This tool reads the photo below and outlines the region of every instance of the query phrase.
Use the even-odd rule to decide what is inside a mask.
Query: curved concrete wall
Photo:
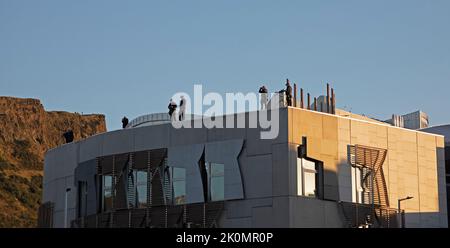
[[[271,180],[262,182],[263,186],[257,186],[262,178],[272,179],[271,169],[273,163],[270,158],[273,151],[273,145],[287,142],[287,109],[280,109],[280,133],[276,139],[260,140],[260,128],[248,128],[248,117],[256,112],[235,114],[236,119],[240,116],[245,116],[247,126],[243,128],[222,128],[218,129],[196,128],[187,128],[176,129],[170,124],[165,124],[124,129],[109,132],[96,135],[81,141],[63,145],[47,152],[45,157],[43,191],[43,202],[50,201],[55,202],[54,217],[54,227],[64,227],[64,209],[65,189],[69,187],[73,189],[68,193],[68,223],[76,217],[76,198],[77,194],[74,179],[92,180],[90,174],[94,168],[95,158],[104,156],[162,148],[168,148],[168,158],[169,166],[187,167],[187,203],[203,202],[202,186],[198,169],[198,161],[204,149],[206,161],[211,160],[225,165],[225,199],[243,199],[245,194],[251,197],[271,197],[274,187]],[[87,204],[91,206],[86,212],[91,213],[96,212],[92,204]],[[260,177],[255,177],[254,171],[258,174],[271,172]],[[242,170],[253,174],[241,175]],[[247,163],[242,169],[239,163]],[[244,184],[249,185],[245,193]],[[245,150],[244,156],[239,157],[243,150]],[[193,123],[202,121],[192,119]],[[91,197],[88,201],[94,201]]]

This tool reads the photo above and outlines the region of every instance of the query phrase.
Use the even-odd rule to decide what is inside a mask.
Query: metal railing
[[[184,227],[195,228],[206,228],[217,227],[220,216],[224,207],[224,202],[213,202],[179,205],[153,206],[148,208],[136,209],[117,209],[110,212],[100,213],[79,218],[71,222],[71,227],[76,228],[113,228],[117,227],[126,228],[131,227],[142,228],[146,227],[151,228],[180,228]]]
[[[399,213],[397,209],[377,205],[369,204],[364,204],[348,202],[340,202],[341,210],[342,210],[346,226],[352,228],[400,228],[403,214]]]

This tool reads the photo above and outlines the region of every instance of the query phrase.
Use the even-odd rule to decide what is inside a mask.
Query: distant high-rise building
[[[406,128],[415,130],[419,129],[426,128],[429,126],[429,119],[427,114],[426,113],[419,110],[420,111],[418,111],[403,115],[397,115],[393,114],[391,119],[384,121],[388,123],[389,123],[394,126]]]

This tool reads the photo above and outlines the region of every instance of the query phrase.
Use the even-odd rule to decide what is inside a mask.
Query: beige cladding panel
[[[334,116],[321,115],[311,111],[306,111],[299,109],[289,109],[292,123],[292,127],[289,142],[297,144],[301,144],[303,135],[307,137],[307,148],[308,156],[315,159],[323,161],[324,165],[325,197],[329,199],[339,200],[338,191],[337,169],[338,161],[338,118]]]
[[[302,136],[306,136],[308,144],[308,156],[324,161],[324,169],[330,173],[336,172],[338,164],[347,163],[348,155],[348,146],[357,144],[388,149],[388,153],[383,167],[388,189],[391,206],[395,208],[399,198],[413,195],[413,199],[402,202],[402,208],[411,213],[424,212],[439,212],[437,173],[437,166],[438,162],[436,146],[444,147],[443,139],[428,134],[348,118],[338,117],[300,109],[289,109],[290,124],[289,139],[291,143],[301,144]]]

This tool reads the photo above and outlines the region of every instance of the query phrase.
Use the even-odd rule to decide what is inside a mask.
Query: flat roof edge
[[[416,130],[404,128],[390,125],[386,123],[387,124],[382,124],[374,121],[374,122],[358,119],[350,117],[342,116],[339,115],[326,113],[317,111],[311,110],[295,107],[291,107],[289,106],[288,108],[310,112],[318,114],[326,115],[327,116],[341,118],[355,121],[382,126],[388,127],[390,128],[394,128],[407,131],[429,135],[440,137],[444,137],[446,136],[442,135]]]

